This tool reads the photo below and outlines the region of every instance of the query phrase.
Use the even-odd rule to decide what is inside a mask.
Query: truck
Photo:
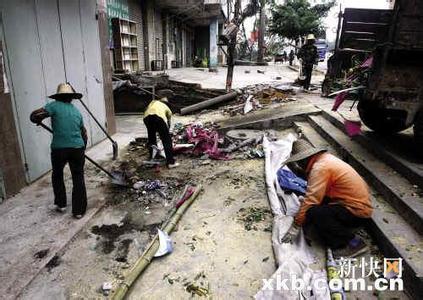
[[[361,119],[366,126],[373,130],[382,134],[391,134],[404,130],[413,126],[414,136],[418,151],[423,154],[423,0],[396,0],[394,10],[359,9],[347,8],[340,14],[334,55],[328,60],[328,70],[322,88],[323,95],[330,93],[330,85],[337,79],[345,75],[345,71],[352,67],[354,58],[363,60],[367,57],[372,56],[373,62],[367,75],[362,83],[365,88],[359,93],[358,102],[358,111]]]
[[[325,60],[326,56],[326,54],[328,46],[325,39],[317,39],[315,43],[315,45],[317,48],[319,57],[319,61],[321,62]]]

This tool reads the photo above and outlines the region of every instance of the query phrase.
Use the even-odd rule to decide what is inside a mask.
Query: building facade
[[[78,92],[84,94],[82,99],[100,122],[111,133],[115,133],[115,126],[112,81],[112,72],[125,71],[148,71],[192,66],[195,56],[206,62],[211,69],[224,61],[217,47],[217,37],[224,21],[221,1],[216,0],[15,0],[0,0],[0,200],[16,193],[25,185],[32,182],[50,170],[50,134],[30,122],[29,116],[32,111],[45,105],[49,101],[48,96],[55,93],[57,85],[62,82],[70,82]],[[78,101],[73,101],[83,115],[89,138],[89,146],[96,144],[106,137]]]
[[[132,0],[107,0],[107,7],[109,22],[114,18],[120,18],[137,24],[134,32],[137,36],[135,44],[137,56],[129,55],[125,58],[120,56],[123,51],[129,52],[128,48],[133,46],[124,46],[119,42],[125,40],[124,36],[115,33],[121,29],[112,26],[110,33],[110,54],[113,66],[116,72],[123,71],[129,72],[138,71],[152,71],[192,66],[195,57],[208,62],[209,67],[215,67],[224,61],[217,45],[217,36],[222,29],[224,18],[221,1],[217,0],[189,0],[185,1],[167,0],[146,0],[142,1]],[[138,60],[138,69],[122,68],[121,60],[132,61]]]
[[[106,3],[102,0],[95,1],[75,0],[18,0],[14,1],[0,0],[0,105],[1,109],[0,118],[0,197],[10,196],[19,191],[22,187],[38,178],[50,170],[50,133],[30,122],[29,116],[32,111],[45,105],[49,101],[48,96],[55,93],[58,84],[62,82],[70,82],[78,92],[84,94],[82,99],[97,118],[112,134],[115,129],[111,80],[111,70],[108,56]],[[104,135],[81,105],[74,101],[83,115],[89,138],[89,146],[95,144],[104,139]]]

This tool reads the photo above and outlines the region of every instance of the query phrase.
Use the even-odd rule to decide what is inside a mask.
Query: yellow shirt
[[[296,225],[304,225],[307,210],[313,206],[321,204],[326,195],[330,199],[328,204],[338,204],[343,206],[351,212],[355,216],[363,218],[369,218],[373,212],[373,208],[370,199],[368,186],[362,178],[351,166],[340,159],[328,153],[324,153],[314,157],[308,164],[307,168],[308,178],[307,189],[305,197],[295,218]]]
[[[146,110],[145,109],[144,117],[146,117],[150,115],[156,115],[163,119],[167,125],[170,120],[172,115],[172,113],[168,106],[164,103],[158,100],[153,100],[148,106]]]

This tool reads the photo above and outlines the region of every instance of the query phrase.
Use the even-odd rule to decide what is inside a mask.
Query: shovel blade
[[[127,184],[125,177],[123,173],[118,171],[112,171],[111,173],[113,177],[111,179],[111,183],[116,185],[123,186],[128,186],[128,182]]]

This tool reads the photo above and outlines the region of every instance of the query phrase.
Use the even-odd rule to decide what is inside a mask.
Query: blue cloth
[[[306,181],[299,177],[295,175],[292,171],[285,169],[282,168],[278,170],[277,175],[277,179],[280,186],[282,190],[290,192],[293,192],[297,194],[303,195],[306,193],[307,185],[307,181]]]

